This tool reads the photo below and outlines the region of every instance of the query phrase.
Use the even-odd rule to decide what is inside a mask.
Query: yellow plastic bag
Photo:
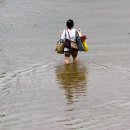
[[[89,50],[89,48],[86,40],[85,40],[82,42],[84,47],[84,52],[90,51]]]

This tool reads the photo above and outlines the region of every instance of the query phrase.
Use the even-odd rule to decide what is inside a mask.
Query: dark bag
[[[56,46],[55,51],[60,54],[64,54],[64,43],[63,43],[59,41],[56,43]]]
[[[82,40],[79,35],[78,31],[76,31],[76,42],[78,46],[78,51],[84,51],[84,47],[82,41]]]
[[[65,47],[69,49],[71,49],[71,41],[70,40],[65,38],[64,47]]]

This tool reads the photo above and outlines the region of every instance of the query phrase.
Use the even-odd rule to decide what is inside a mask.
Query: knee
[[[70,61],[67,59],[65,59],[65,64],[70,64]]]

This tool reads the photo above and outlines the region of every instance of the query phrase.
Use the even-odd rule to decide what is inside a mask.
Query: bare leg
[[[65,54],[65,58],[64,62],[65,64],[69,64],[70,62],[70,51],[66,51]]]
[[[65,64],[69,64],[70,62],[70,57],[65,56],[65,61],[64,59]]]
[[[77,63],[78,61],[77,57],[78,53],[78,51],[76,50],[72,50],[73,63]]]
[[[77,57],[73,57],[73,63],[76,63],[74,64],[78,63],[78,61]]]

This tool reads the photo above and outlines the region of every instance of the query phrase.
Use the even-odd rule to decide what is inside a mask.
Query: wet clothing
[[[65,55],[66,57],[70,57],[71,54],[73,58],[77,57],[78,53],[78,50],[74,49],[69,49],[71,50],[65,51]]]

